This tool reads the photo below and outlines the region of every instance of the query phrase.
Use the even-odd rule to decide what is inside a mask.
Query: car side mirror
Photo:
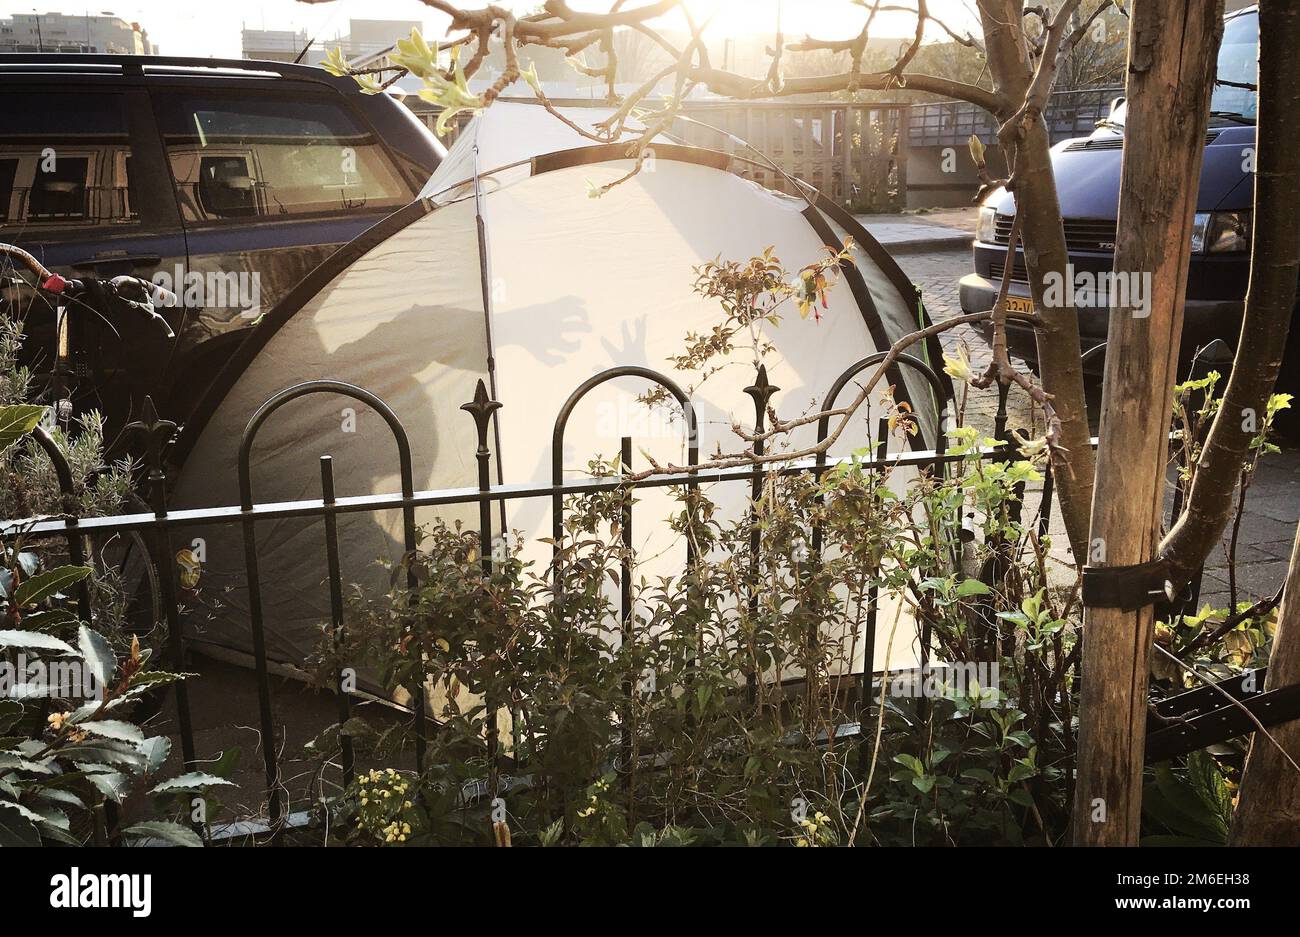
[[[1109,113],[1112,117],[1118,109],[1124,104],[1126,100],[1125,96],[1117,96],[1111,100],[1110,105]]]

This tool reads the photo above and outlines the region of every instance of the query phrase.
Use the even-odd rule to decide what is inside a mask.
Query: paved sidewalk
[[[929,250],[943,250],[969,247],[973,238],[978,209],[972,206],[968,208],[940,209],[917,212],[882,214],[860,214],[856,217],[881,244],[897,254],[912,253]]]

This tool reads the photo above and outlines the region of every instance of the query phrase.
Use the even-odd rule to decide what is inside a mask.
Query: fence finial
[[[471,414],[475,421],[477,430],[479,451],[486,452],[488,428],[492,414],[503,406],[500,402],[489,398],[484,380],[478,379],[473,401],[461,405],[461,409]]]
[[[765,421],[766,410],[771,399],[781,388],[771,383],[768,378],[765,364],[760,364],[757,373],[755,383],[745,388],[744,392],[753,399],[755,407],[755,422],[756,428],[761,428]]]
[[[141,439],[145,464],[149,471],[149,480],[156,481],[163,479],[162,462],[162,455],[165,448],[172,440],[177,430],[177,424],[172,421],[160,419],[151,397],[146,395],[144,402],[140,420],[127,424],[124,429],[127,434]]]

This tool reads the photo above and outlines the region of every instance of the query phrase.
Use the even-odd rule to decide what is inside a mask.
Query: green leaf
[[[40,632],[20,630],[0,630],[0,647],[11,647],[23,650],[40,650],[51,651],[75,656],[78,652],[72,646],[50,635]]]
[[[37,794],[38,799],[53,804],[80,809],[85,809],[86,805],[82,799],[71,791],[59,788],[47,787],[39,790]]]
[[[36,762],[29,759],[21,752],[7,751],[0,753],[0,769],[7,770],[17,770],[46,775],[50,775],[55,773],[54,769],[44,762]]]
[[[136,690],[143,687],[167,684],[180,681],[196,675],[191,673],[176,673],[154,670],[139,671],[131,676],[129,683],[129,690]]]
[[[921,776],[912,778],[912,783],[921,793],[927,793],[934,788],[936,780],[935,776],[931,775],[923,775]]]
[[[122,803],[130,787],[130,780],[128,776],[117,772],[106,772],[102,773],[87,773],[86,778],[104,797],[118,804]]]
[[[78,762],[88,762],[109,765],[124,765],[132,767],[142,767],[146,764],[145,756],[134,748],[111,740],[107,740],[100,742],[81,743],[61,749],[58,754],[60,758]]]
[[[122,833],[158,839],[180,846],[191,847],[202,847],[202,841],[196,833],[188,827],[168,821],[149,821],[136,824],[126,828]]]
[[[1034,767],[1018,762],[1012,765],[1007,778],[1009,782],[1017,782],[1034,776],[1039,772]]]
[[[99,720],[76,724],[79,730],[104,738],[133,743],[143,743],[145,739],[143,731],[137,726],[129,722],[118,720]]]
[[[139,747],[146,758],[146,772],[151,774],[157,772],[167,760],[171,750],[171,742],[166,736],[157,736],[145,740]]]
[[[93,672],[96,682],[101,686],[107,686],[115,673],[117,664],[116,656],[111,646],[104,637],[83,624],[79,628],[78,643],[82,656]]]
[[[185,792],[197,792],[202,791],[209,787],[222,785],[229,786],[235,786],[233,782],[220,777],[202,772],[190,772],[162,782],[154,787],[149,793],[154,794]]]
[[[33,405],[11,405],[0,407],[0,454],[33,430],[39,423],[46,411],[46,407]]]
[[[15,700],[0,700],[0,734],[4,733],[20,719],[24,711],[22,704]]]
[[[31,847],[40,845],[40,836],[32,818],[39,819],[39,816],[14,802],[0,802],[0,847],[26,846]]]
[[[1007,793],[1008,800],[1025,807],[1032,807],[1034,804],[1033,798],[1027,791],[1020,787],[1015,787]]]
[[[958,597],[965,597],[988,594],[991,592],[991,588],[981,580],[972,578],[962,579],[957,588],[956,593]]]
[[[64,589],[86,578],[92,571],[89,567],[79,566],[63,566],[40,574],[21,583],[15,591],[15,603],[20,607],[38,603],[58,594]]]
[[[64,832],[69,832],[71,827],[70,820],[63,811],[55,807],[45,807],[35,812],[42,818],[37,822],[42,828],[51,827]]]
[[[913,773],[919,776],[925,774],[925,768],[922,762],[914,756],[906,753],[902,753],[894,756],[893,760],[897,763],[909,768]]]

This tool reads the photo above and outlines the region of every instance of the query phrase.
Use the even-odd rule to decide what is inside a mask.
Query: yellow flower
[[[1020,443],[1018,448],[1020,453],[1025,459],[1033,461],[1047,450],[1048,446],[1046,436],[1030,440],[1018,431],[1015,434]]]
[[[946,353],[943,354],[944,372],[956,379],[969,383],[977,377],[971,366],[969,357],[965,344],[960,344],[957,349],[958,355],[954,357]]]

